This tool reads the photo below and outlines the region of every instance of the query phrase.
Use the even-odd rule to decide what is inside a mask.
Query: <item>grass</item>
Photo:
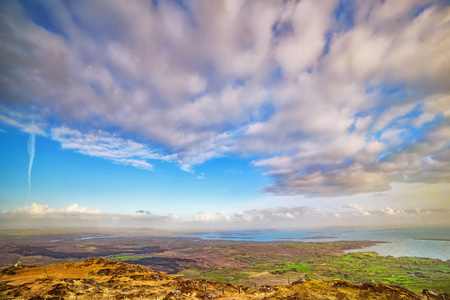
[[[307,272],[311,271],[311,269],[309,265],[306,265],[295,263],[290,262],[278,268],[275,268],[275,271],[286,271],[303,272]]]
[[[121,256],[112,256],[107,258],[114,261],[124,262],[122,261],[129,261],[138,260],[144,258],[153,257],[148,255],[142,255],[140,256],[136,255],[125,255]]]
[[[421,258],[414,258],[406,257],[396,258],[388,256],[379,256],[375,254],[363,253],[354,253],[345,255],[341,258],[330,261],[327,265],[330,271],[327,277],[335,276],[339,278],[346,279],[350,276],[355,280],[360,281],[372,281],[401,286],[405,287],[415,292],[421,292],[424,287],[435,291],[446,292],[450,290],[449,262],[444,262],[437,260]],[[339,274],[338,269],[348,272],[346,274]]]
[[[210,278],[216,281],[223,282],[229,282],[234,280],[236,278],[232,277],[227,277],[218,275],[212,276],[210,276]]]

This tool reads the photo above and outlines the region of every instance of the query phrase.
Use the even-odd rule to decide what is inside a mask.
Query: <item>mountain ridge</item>
[[[195,280],[187,279],[157,271],[145,266],[107,260],[100,258],[94,258],[78,263],[63,263],[47,266],[22,266],[6,268],[0,271],[0,299],[140,299],[279,299],[448,299],[450,295],[446,294],[440,294],[425,290],[422,294],[412,292],[405,288],[379,283],[356,283],[338,279],[317,280],[301,278],[286,285],[270,286],[266,285],[249,287],[236,285],[209,280]]]

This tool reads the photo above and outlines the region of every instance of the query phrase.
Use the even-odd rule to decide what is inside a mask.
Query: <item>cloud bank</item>
[[[0,121],[23,130],[34,121],[40,133],[60,142],[61,148],[147,170],[153,170],[152,160],[172,161],[188,172],[195,170],[195,165],[222,156],[238,156],[252,159],[254,164],[274,180],[264,191],[281,195],[336,196],[388,190],[393,182],[437,183],[450,181],[450,51],[450,7],[443,1],[323,1],[297,1],[156,1],[152,4],[141,1],[79,1],[68,3],[58,1],[32,2],[3,1],[0,5],[0,74]]]
[[[172,214],[162,215],[154,214],[148,211],[139,211],[133,214],[110,214],[80,206],[76,204],[70,204],[67,208],[57,209],[44,205],[33,203],[32,205],[0,212],[0,225],[4,228],[27,228],[31,223],[36,227],[97,227],[148,228],[172,230],[185,230],[208,229],[212,230],[237,229],[314,228],[332,226],[380,226],[418,226],[443,226],[450,225],[448,217],[450,211],[443,209],[395,209],[387,207],[370,211],[364,210],[361,206],[351,203],[344,205],[342,209],[327,209],[309,206],[293,207],[283,207],[264,209],[254,209],[232,213],[200,211],[192,215],[182,216]]]

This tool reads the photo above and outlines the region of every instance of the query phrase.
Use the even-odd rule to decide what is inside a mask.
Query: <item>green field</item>
[[[278,259],[277,263],[267,263],[255,262],[252,267],[241,269],[222,269],[196,270],[192,267],[189,272],[179,272],[183,276],[188,278],[205,279],[209,278],[219,281],[250,285],[263,282],[280,283],[286,283],[302,277],[307,277],[315,279],[334,279],[338,278],[355,282],[376,282],[405,287],[415,292],[421,292],[425,288],[440,292],[450,292],[450,262],[432,259],[422,258],[380,256],[374,253],[357,253],[345,254],[340,257],[322,257],[318,260],[302,259],[285,261]],[[237,255],[231,259],[238,261],[249,262],[252,256],[248,255]]]
[[[129,261],[127,262],[138,260],[144,258],[150,257],[152,256],[142,255],[123,255],[119,256],[111,256],[107,258],[114,261],[124,262],[125,261]]]

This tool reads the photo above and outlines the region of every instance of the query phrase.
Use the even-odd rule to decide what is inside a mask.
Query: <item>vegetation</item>
[[[144,258],[150,257],[152,256],[140,255],[123,255],[121,256],[111,256],[107,258],[114,261],[122,262],[127,261],[133,261],[138,260]]]
[[[188,272],[179,272],[182,277],[194,279],[205,279],[210,278],[223,282],[229,282],[251,286],[256,283],[280,284],[300,278],[327,279],[340,279],[363,283],[375,282],[405,287],[414,292],[421,292],[424,288],[441,292],[450,292],[450,262],[432,259],[404,257],[398,258],[387,256],[380,256],[374,253],[360,253],[356,252],[338,257],[325,256],[317,260],[303,259],[284,261],[280,261],[276,263],[256,263],[244,269],[203,269],[196,272],[194,267]],[[233,259],[239,261],[238,256]]]
[[[0,234],[0,246],[2,250],[0,257],[0,266],[6,267],[14,265],[25,251],[22,263],[26,265],[49,265],[62,262],[76,262],[95,257],[102,257],[119,262],[144,265],[158,271],[181,276],[186,279],[205,280],[213,279],[219,282],[251,287],[265,285],[274,285],[287,284],[299,279],[340,279],[358,283],[381,283],[401,286],[415,292],[420,292],[425,289],[443,293],[450,293],[450,261],[421,258],[380,256],[374,253],[344,253],[347,250],[369,247],[375,242],[360,241],[346,242],[315,242],[311,243],[293,242],[276,242],[264,243],[223,241],[219,240],[209,241],[195,239],[148,236],[138,236],[92,239],[80,239],[89,235],[85,233],[54,233],[24,236],[14,234]]]

